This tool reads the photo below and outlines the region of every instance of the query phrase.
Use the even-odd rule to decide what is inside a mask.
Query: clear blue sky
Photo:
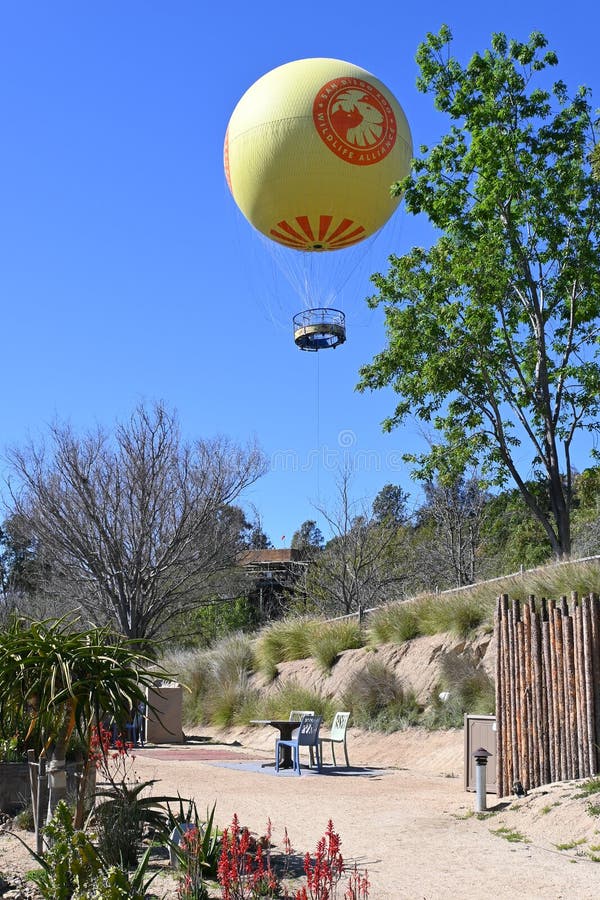
[[[447,22],[455,36],[454,51],[463,61],[487,47],[494,30],[524,41],[533,30],[543,31],[560,57],[557,73],[572,89],[584,82],[600,97],[597,4],[591,0],[552,5],[548,0],[411,4],[392,2],[301,3],[127,0],[0,2],[0,315],[2,383],[1,446],[18,443],[41,432],[55,418],[67,420],[79,431],[127,417],[137,402],[162,400],[177,410],[186,436],[226,435],[241,442],[256,437],[271,461],[271,470],[245,498],[259,509],[265,529],[275,545],[288,544],[294,529],[335,497],[336,470],[348,463],[355,471],[352,495],[368,503],[387,481],[417,493],[399,454],[420,441],[411,425],[385,436],[379,425],[394,403],[392,393],[356,394],[357,369],[385,344],[380,316],[365,309],[371,271],[385,270],[388,255],[427,241],[427,229],[399,209],[361,262],[341,303],[348,314],[348,343],[335,351],[302,354],[293,344],[290,320],[299,302],[230,198],[222,170],[223,137],[231,112],[246,89],[265,72],[294,59],[319,56],[344,58],[372,72],[395,93],[409,118],[415,146],[433,142],[446,128],[446,120],[433,110],[431,98],[416,92],[415,51],[427,33]]]

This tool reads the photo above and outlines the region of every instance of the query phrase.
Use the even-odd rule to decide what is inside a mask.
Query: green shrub
[[[169,623],[166,630],[165,639],[167,643],[174,643],[193,649],[206,649],[233,633],[243,632],[250,633],[257,630],[261,624],[259,606],[247,597],[241,597],[227,602],[213,602],[199,605],[195,608],[176,615]]]
[[[352,677],[342,697],[343,708],[351,711],[354,724],[363,728],[389,733],[417,723],[419,711],[418,705],[413,691],[404,689],[394,672],[378,659],[372,659]]]
[[[360,624],[355,620],[345,619],[329,623],[323,623],[322,627],[313,632],[310,643],[311,655],[325,672],[330,671],[341,653],[345,650],[361,648],[364,644],[364,636]]]

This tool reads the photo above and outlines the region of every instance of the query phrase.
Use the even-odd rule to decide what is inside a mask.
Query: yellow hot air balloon
[[[413,147],[408,123],[402,108],[388,88],[374,76],[358,66],[337,59],[315,58],[290,62],[265,74],[246,91],[233,111],[225,136],[224,159],[226,179],[236,204],[251,224],[271,241],[300,252],[342,251],[373,235],[390,218],[400,200],[390,196],[390,185],[409,173]],[[342,312],[336,321],[328,324],[327,310],[318,309],[313,323],[305,310],[294,336],[300,348],[313,350],[341,343],[346,338]]]

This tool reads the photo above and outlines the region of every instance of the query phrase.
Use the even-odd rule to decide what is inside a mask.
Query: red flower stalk
[[[234,815],[231,828],[224,830],[221,840],[221,853],[218,868],[218,878],[222,891],[222,900],[243,900],[265,896],[274,896],[279,886],[278,880],[271,868],[270,851],[272,827],[268,820],[266,836],[257,843],[252,837],[248,829],[240,827],[238,817]],[[269,895],[265,894],[265,889],[269,889]]]

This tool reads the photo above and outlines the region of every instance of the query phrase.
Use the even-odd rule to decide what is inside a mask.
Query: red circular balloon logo
[[[393,148],[397,138],[397,124],[393,110],[388,100],[374,85],[361,78],[346,76],[329,81],[318,91],[313,104],[313,121],[319,135],[327,147],[342,160],[354,165],[371,165],[383,160]]]

